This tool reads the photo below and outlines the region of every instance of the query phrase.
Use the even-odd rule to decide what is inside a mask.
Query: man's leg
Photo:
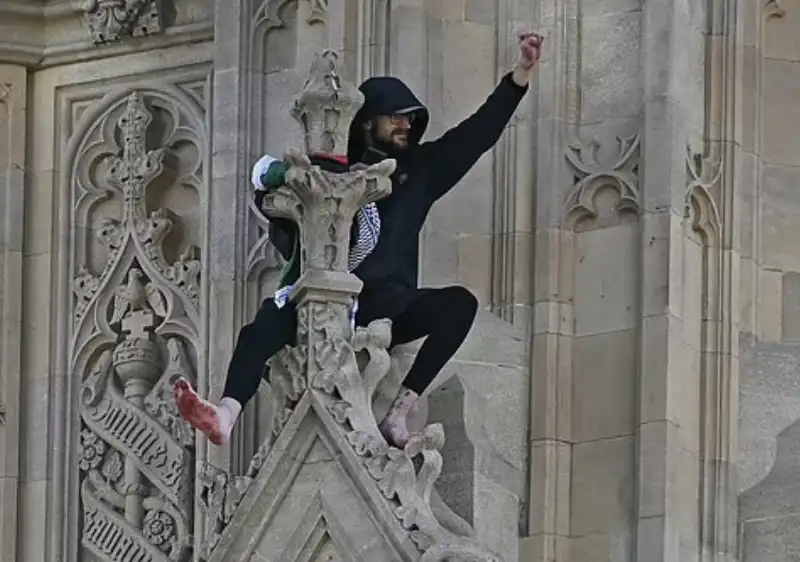
[[[195,429],[201,431],[213,444],[220,445],[228,441],[233,426],[242,409],[257,392],[264,372],[266,361],[286,345],[292,345],[296,340],[296,330],[297,324],[295,307],[291,302],[278,309],[272,299],[266,299],[262,305],[253,322],[243,327],[239,334],[234,352],[230,361],[223,395],[217,406],[199,397],[186,380],[181,379],[173,385],[179,412]]]
[[[393,319],[392,334],[392,347],[427,336],[414,361],[389,412],[380,425],[383,433],[391,443],[399,447],[404,447],[409,438],[406,422],[407,415],[416,400],[430,384],[439,372],[458,350],[469,332],[474,321],[478,305],[477,299],[466,288],[454,286],[438,289],[422,289],[406,309]]]

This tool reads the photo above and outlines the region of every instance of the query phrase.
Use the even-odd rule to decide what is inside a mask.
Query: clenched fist
[[[518,35],[518,40],[520,51],[520,56],[513,69],[512,78],[515,83],[521,87],[526,86],[530,81],[533,69],[539,60],[541,55],[541,49],[544,39],[540,34],[533,32],[523,32]]]
[[[533,32],[523,32],[519,34],[518,39],[520,50],[520,56],[518,64],[525,69],[530,69],[539,61],[541,54],[541,49],[544,39],[540,34]]]

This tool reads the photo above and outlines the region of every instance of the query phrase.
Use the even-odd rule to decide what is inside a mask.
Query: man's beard
[[[410,131],[402,132],[394,131],[387,137],[383,139],[378,139],[373,130],[372,139],[374,147],[388,155],[407,152],[410,147],[410,139],[409,141]]]
[[[391,137],[391,141],[394,145],[400,149],[407,149],[409,142],[409,137],[410,131],[397,131],[392,133]]]

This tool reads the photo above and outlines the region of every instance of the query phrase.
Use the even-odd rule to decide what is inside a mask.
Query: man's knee
[[[463,286],[451,286],[446,289],[448,295],[449,307],[452,311],[462,322],[466,322],[471,325],[477,313],[479,303],[478,300],[472,292]]]
[[[252,322],[242,327],[238,337],[240,345],[248,345],[263,346],[268,349],[278,349],[284,345],[289,345],[294,341],[297,329],[295,308],[288,304],[282,308],[277,308],[269,298],[261,308]]]
[[[242,327],[239,332],[238,337],[238,341],[239,345],[254,345],[259,339],[259,331],[258,327],[255,323],[251,323]]]

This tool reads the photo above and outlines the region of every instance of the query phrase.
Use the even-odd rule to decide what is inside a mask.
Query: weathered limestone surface
[[[209,447],[178,422],[165,387],[174,374],[186,375],[204,395],[218,398],[238,330],[273,290],[282,263],[268,240],[266,221],[245,195],[254,159],[305,144],[290,110],[317,53],[333,48],[353,82],[386,71],[404,78],[431,109],[430,139],[471,113],[515,59],[515,31],[532,26],[547,36],[536,81],[499,145],[433,210],[423,235],[421,281],[428,285],[465,284],[483,306],[471,336],[414,412],[415,428],[435,427],[419,445],[429,456],[442,455],[429,503],[444,528],[509,562],[782,561],[798,556],[800,495],[794,460],[800,420],[800,221],[800,147],[800,0],[645,2],[638,0],[88,0],[0,0],[0,550],[3,562],[197,560],[215,533],[228,556],[240,560],[414,560],[420,553],[346,439],[354,428],[329,412],[338,390],[304,394],[286,420],[275,404],[282,390],[267,384],[245,412],[230,448]],[[276,511],[267,533],[250,540],[221,532],[205,517],[209,490],[224,490],[239,509],[221,516],[229,528],[252,529],[271,505]],[[413,347],[393,352],[391,368],[375,391],[374,414],[379,417],[413,355]],[[359,289],[339,275],[320,277],[311,288],[343,303]],[[272,486],[295,468],[295,487],[281,500]],[[248,474],[269,452],[276,461]],[[379,327],[358,337],[381,339]]]
[[[17,65],[0,65],[0,551],[12,556],[16,555],[18,528],[16,524],[20,483],[20,419],[24,412],[21,401],[22,357],[21,351],[23,271],[23,254],[24,224],[19,219],[24,212],[26,188],[24,171],[26,167],[27,69]]]
[[[740,429],[739,504],[742,533],[740,538],[744,559],[789,560],[800,550],[800,537],[796,533],[800,495],[791,459],[798,444],[797,425],[800,418],[800,391],[797,386],[798,328],[797,273],[800,269],[800,257],[794,240],[800,200],[796,190],[800,157],[794,137],[800,114],[790,99],[800,91],[800,53],[796,35],[800,27],[800,2],[769,2],[760,13],[760,18],[748,30],[744,71],[752,83],[745,92],[742,112],[761,134],[742,134],[743,176],[749,179],[742,208],[749,220],[742,270],[746,275],[742,293],[742,356]]]

